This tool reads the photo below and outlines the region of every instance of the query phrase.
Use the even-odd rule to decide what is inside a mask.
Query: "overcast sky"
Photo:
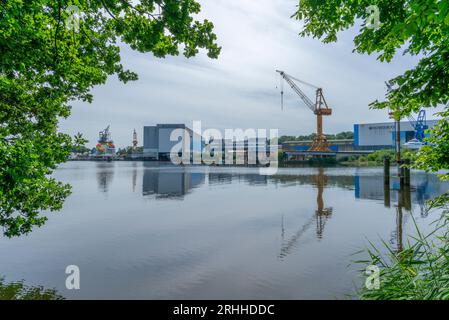
[[[295,11],[297,0],[199,0],[202,6],[201,16],[213,22],[222,52],[217,60],[211,60],[202,50],[196,57],[188,59],[181,56],[162,59],[155,58],[150,54],[141,54],[124,47],[122,51],[122,60],[125,66],[139,74],[139,80],[125,85],[112,76],[106,84],[93,90],[94,100],[92,104],[79,102],[73,103],[72,116],[61,123],[61,130],[72,135],[79,131],[85,135],[91,147],[95,145],[99,131],[110,124],[113,138],[117,147],[131,146],[133,128],[137,130],[140,146],[142,138],[143,126],[161,123],[184,123],[191,128],[193,120],[201,120],[204,128],[278,128],[281,134],[296,135],[313,133],[316,129],[315,116],[286,85],[284,111],[280,107],[279,76],[274,70],[280,69],[298,78],[322,87],[326,98],[335,113],[330,117],[325,117],[324,124],[325,134],[353,130],[353,123],[383,122],[388,120],[387,112],[370,110],[368,104],[378,98],[383,99],[385,92],[384,81],[393,77],[412,67],[417,62],[409,57],[400,56],[389,64],[378,62],[375,56],[368,56],[352,53],[355,29],[340,34],[338,43],[325,45],[316,39],[299,37],[300,23],[290,18]],[[314,100],[313,91],[306,89],[306,93]]]

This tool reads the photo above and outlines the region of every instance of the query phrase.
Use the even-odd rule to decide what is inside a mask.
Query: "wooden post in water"
[[[397,245],[396,249],[398,253],[402,252],[403,250],[403,217],[402,206],[400,205],[399,204],[397,208],[396,223],[396,227]]]
[[[410,161],[411,160],[407,159],[403,161],[404,165],[405,165],[404,170],[404,182],[405,186],[410,186],[411,175],[410,174]]]
[[[390,185],[390,160],[389,158],[385,158],[384,161],[384,184],[386,185]]]
[[[398,164],[399,168],[399,172],[400,184],[401,191],[404,188],[405,184],[405,168],[403,166],[403,162],[402,161]]]
[[[404,163],[401,158],[401,139],[400,135],[401,131],[400,122],[400,118],[396,119],[396,147],[396,159],[398,171],[398,176],[400,180],[400,184],[401,190],[405,184],[405,178],[404,180],[405,171],[402,165]]]
[[[398,167],[398,175],[401,176],[401,171],[400,166],[402,161],[401,160],[401,146],[400,127],[400,117],[396,122],[396,160]]]
[[[411,211],[411,205],[412,207],[411,200],[411,190],[409,185],[406,185],[403,191],[404,195],[404,208],[409,211]]]
[[[384,205],[386,208],[390,208],[391,207],[391,203],[390,188],[389,184],[384,184]]]
[[[384,161],[384,203],[385,207],[390,207],[390,160],[389,158],[385,158]]]

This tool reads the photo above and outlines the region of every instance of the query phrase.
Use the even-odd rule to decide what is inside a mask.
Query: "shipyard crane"
[[[411,115],[407,116],[410,122],[415,131],[415,136],[414,138],[420,142],[422,142],[425,137],[425,131],[429,128],[427,124],[426,123],[426,111],[423,109],[419,112],[417,120]]]
[[[285,80],[290,86],[299,96],[306,105],[317,117],[317,133],[313,140],[311,148],[307,151],[312,152],[332,152],[329,148],[328,142],[326,137],[323,133],[323,116],[330,116],[332,113],[332,109],[328,107],[327,103],[324,97],[322,88],[315,86],[285,73],[284,71],[276,70],[281,76],[281,104],[283,107],[283,95],[282,80]],[[299,88],[295,81],[313,88],[316,90],[316,98],[315,103]]]
[[[99,143],[106,143],[111,140],[110,129],[110,125],[108,125],[104,130],[99,132]]]

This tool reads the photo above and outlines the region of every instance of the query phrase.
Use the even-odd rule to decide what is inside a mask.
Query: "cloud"
[[[315,119],[313,113],[303,105],[289,88],[285,86],[285,109],[281,113],[279,89],[279,76],[274,70],[281,69],[298,78],[321,86],[329,103],[334,110],[334,115],[325,119],[325,132],[334,133],[345,130],[352,130],[354,123],[387,121],[387,112],[369,110],[368,104],[384,95],[384,81],[415,65],[416,60],[408,58],[397,59],[393,64],[380,63],[372,56],[363,56],[352,53],[355,28],[341,34],[338,43],[325,45],[315,39],[299,37],[300,23],[290,18],[294,12],[298,0],[225,0],[201,1],[202,7],[201,18],[206,18],[214,23],[219,42],[223,49],[218,60],[210,60],[203,51],[196,57],[187,59],[182,56],[158,59],[149,54],[137,53],[124,46],[122,50],[122,60],[126,67],[139,73],[139,80],[125,85],[112,76],[106,85],[93,89],[94,101],[91,105],[79,102],[73,104],[72,116],[61,123],[61,130],[73,134],[83,132],[90,141],[89,145],[94,145],[99,131],[110,124],[114,141],[120,147],[131,145],[133,128],[137,128],[140,140],[144,126],[159,123],[184,123],[191,127],[192,120],[201,120],[204,128],[278,128],[281,134],[307,134],[315,131]],[[307,92],[312,98],[314,92]]]

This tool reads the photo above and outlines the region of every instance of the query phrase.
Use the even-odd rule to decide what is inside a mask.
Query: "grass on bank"
[[[445,194],[430,202],[428,210],[439,208],[444,208],[442,216],[438,221],[434,222],[434,229],[429,235],[423,235],[420,231],[414,219],[413,219],[418,235],[410,238],[404,250],[400,252],[395,252],[391,245],[384,241],[384,245],[387,249],[388,254],[383,254],[371,242],[371,247],[368,251],[370,259],[356,262],[366,266],[375,265],[380,268],[380,288],[369,290],[364,286],[358,294],[360,299],[369,300],[449,300],[449,209],[447,205],[449,201],[449,194]]]
[[[365,156],[351,156],[342,159],[338,162],[343,165],[360,166],[379,166],[383,165],[385,158],[390,158],[392,166],[396,163],[394,161],[396,158],[396,154],[394,150],[379,150]],[[410,160],[412,163],[415,158],[416,151],[410,150],[404,150],[401,154],[402,160]]]

